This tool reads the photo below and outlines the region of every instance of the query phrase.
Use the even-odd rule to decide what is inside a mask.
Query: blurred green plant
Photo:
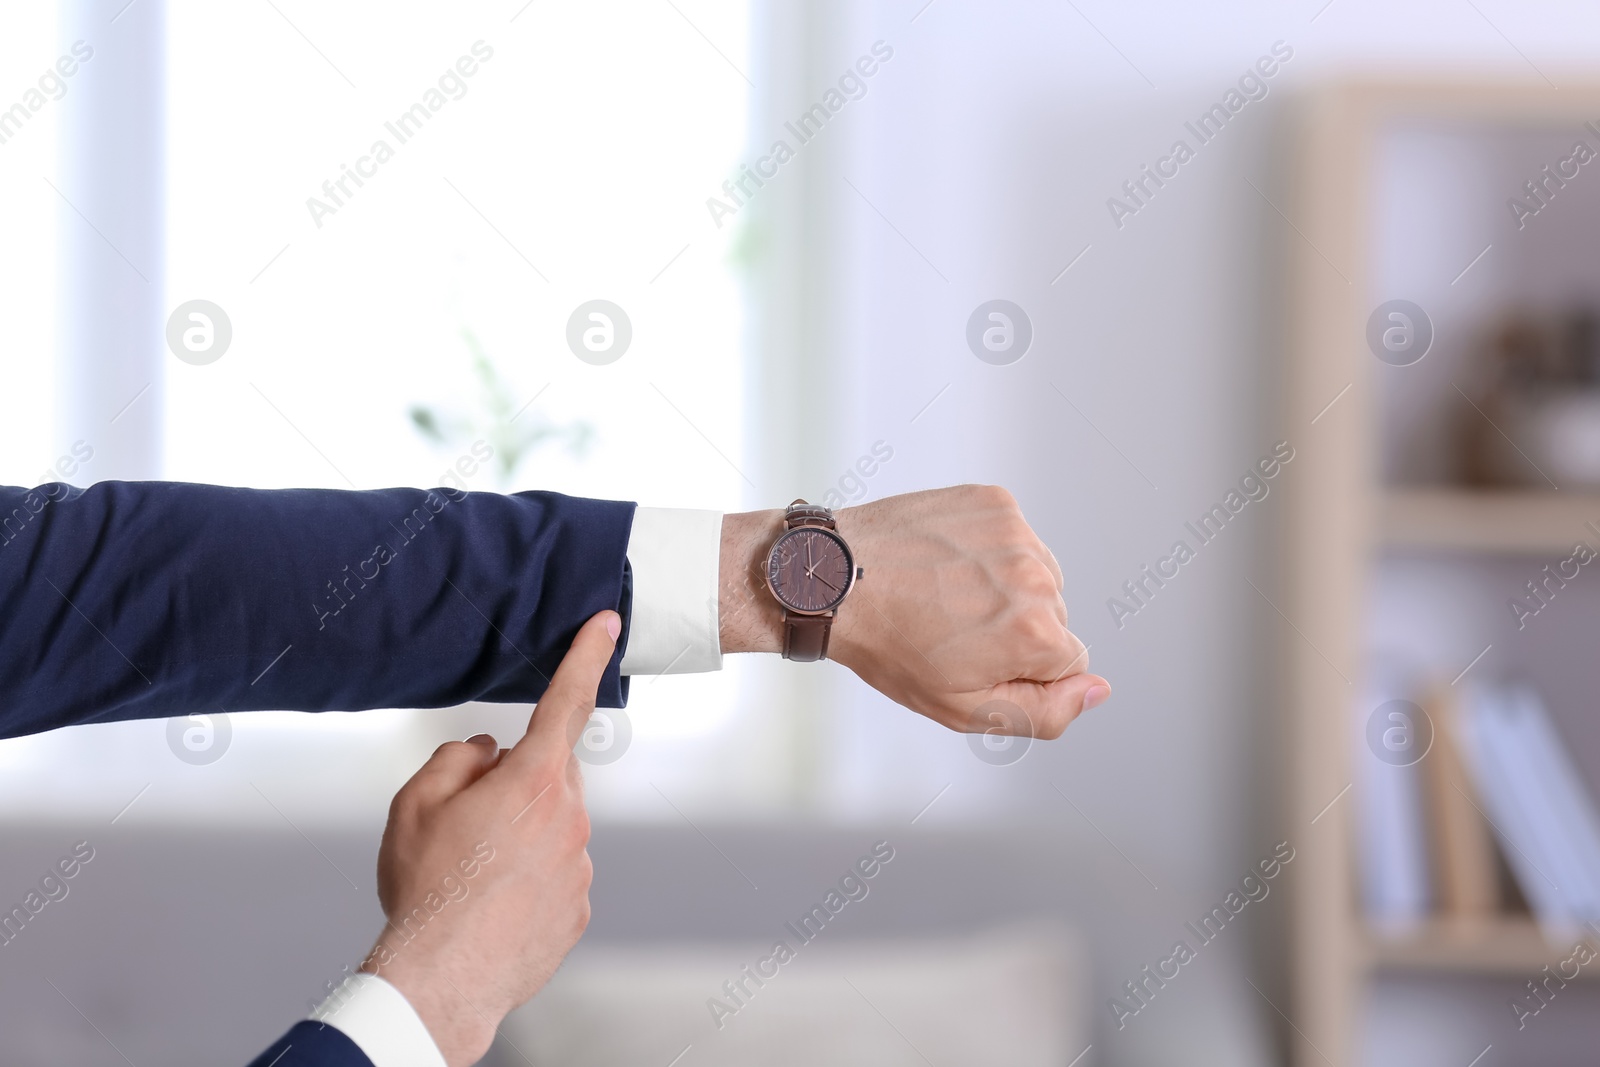
[[[464,328],[460,334],[471,355],[473,371],[480,385],[480,403],[475,411],[465,414],[447,412],[426,404],[413,404],[408,413],[414,428],[426,439],[444,448],[465,449],[472,441],[486,440],[494,450],[493,464],[500,486],[508,488],[525,459],[545,446],[564,442],[570,455],[585,456],[594,438],[594,427],[581,420],[562,426],[524,402],[519,409],[518,397],[472,331]]]

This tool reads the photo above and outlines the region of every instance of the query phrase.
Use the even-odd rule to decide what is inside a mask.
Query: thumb
[[[1101,676],[1090,674],[1074,674],[1044,685],[1034,682],[1004,683],[990,692],[1000,705],[1008,702],[1022,713],[1019,721],[1012,721],[1016,714],[1003,714],[1002,733],[1028,735],[1045,740],[1054,740],[1082,713],[1093,708],[1110,696],[1109,682]]]
[[[513,754],[526,748],[534,755],[552,755],[559,751],[570,751],[594,708],[599,684],[614,651],[621,624],[620,615],[610,610],[597,613],[581,627],[537,706],[525,737],[513,748]]]

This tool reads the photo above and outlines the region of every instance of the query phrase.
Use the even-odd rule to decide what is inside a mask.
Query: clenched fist
[[[541,989],[587,927],[592,868],[586,849],[590,830],[573,746],[593,709],[601,675],[612,655],[621,621],[614,611],[596,614],[582,627],[538,705],[525,737],[503,752],[488,735],[443,745],[394,797],[378,860],[378,894],[388,923],[362,968],[395,985],[418,1013],[450,1066],[475,1063],[486,1051],[502,1018]]]
[[[836,513],[837,527],[866,573],[839,608],[828,655],[894,700],[954,730],[1057,737],[1077,715],[1110,696],[1107,680],[1087,672],[1087,650],[1069,629],[1059,564],[1025,521],[1012,495],[1000,487],[970,485],[895,496]],[[724,651],[779,651],[782,647],[782,613],[759,579],[768,548],[784,528],[781,510],[725,516],[723,532],[721,626]]]

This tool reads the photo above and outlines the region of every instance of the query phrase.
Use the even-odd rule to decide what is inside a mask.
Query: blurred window
[[[176,0],[168,5],[167,306],[209,300],[228,317],[232,338],[223,357],[202,366],[171,359],[165,368],[165,478],[264,487],[435,486],[460,458],[495,452],[468,480],[474,490],[546,489],[653,504],[736,510],[744,505],[742,297],[727,229],[713,226],[704,205],[742,157],[747,119],[748,15],[744,3],[515,4],[457,10],[420,5],[214,5]],[[163,723],[132,723],[0,745],[9,798],[24,808],[103,807],[155,782],[139,803],[145,817],[311,819],[380,815],[390,794],[436,743],[491,720],[506,741],[529,710],[481,708],[466,711],[234,716],[227,756],[209,767],[174,758]],[[591,770],[591,801],[599,815],[677,818],[656,788],[687,809],[759,800],[768,775],[724,771],[717,737],[761,726],[738,710],[739,669],[720,674],[635,680],[627,762]],[[3,258],[8,306],[50,306],[50,210],[18,217]],[[568,318],[593,299],[621,307],[632,329],[626,353],[604,366],[568,348]],[[0,178],[14,203],[50,203],[39,172],[53,151],[46,126],[0,148]],[[42,69],[55,56],[51,18],[8,9],[0,44],[7,71]],[[48,319],[9,315],[10,339],[40,358],[5,362],[10,394],[48,396]],[[26,480],[47,463],[48,403],[27,418],[3,421],[13,478]]]
[[[0,269],[0,320],[5,358],[0,359],[0,394],[6,398],[5,417],[0,419],[0,476],[9,484],[37,485],[58,456],[52,429],[54,397],[53,355],[56,257],[54,227],[59,200],[54,188],[60,102],[39,90],[39,80],[50,72],[58,57],[54,12],[49,4],[25,4],[0,7],[0,147],[0,201],[7,205]],[[36,112],[28,107],[29,101],[41,104]]]

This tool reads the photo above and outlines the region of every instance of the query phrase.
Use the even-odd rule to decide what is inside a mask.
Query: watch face
[[[833,609],[842,601],[852,582],[854,567],[853,559],[843,540],[833,532],[821,527],[801,527],[784,533],[775,544],[768,558],[767,578],[774,595],[787,608],[798,613],[821,614]]]

